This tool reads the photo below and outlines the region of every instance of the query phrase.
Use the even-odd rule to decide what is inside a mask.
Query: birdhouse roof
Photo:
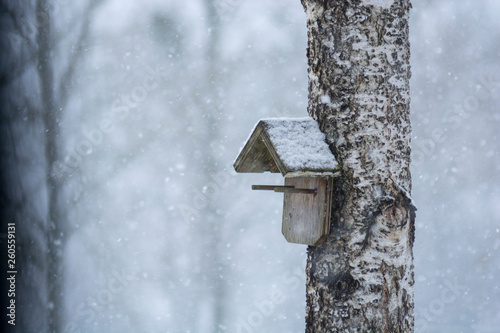
[[[320,173],[335,172],[337,163],[325,140],[325,135],[320,130],[318,124],[313,118],[277,118],[263,119],[258,122],[234,163],[235,171],[240,172],[259,173],[267,171],[274,172],[280,172],[284,175],[291,173]]]

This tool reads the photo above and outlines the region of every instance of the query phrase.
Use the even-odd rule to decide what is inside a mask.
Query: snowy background
[[[61,110],[61,177],[64,181],[59,206],[64,210],[68,233],[64,251],[64,313],[66,332],[304,332],[306,246],[287,243],[281,235],[282,195],[250,190],[252,184],[281,184],[282,176],[267,174],[235,174],[231,164],[256,122],[263,117],[306,116],[307,98],[306,20],[299,0],[185,0],[105,0],[90,13],[88,39],[77,64],[67,103]],[[413,153],[413,197],[418,208],[415,249],[416,332],[497,332],[500,325],[500,139],[500,2],[492,0],[414,0],[411,20]],[[45,224],[48,208],[44,175],[45,162],[41,123],[29,117],[40,97],[35,61],[12,79],[2,79],[2,186],[9,189],[2,199],[18,225],[17,236],[23,257],[19,265],[18,332],[45,332],[47,299],[45,268],[50,257],[43,249]],[[2,0],[2,26],[15,34],[2,37],[2,72],[9,72],[36,35],[30,32],[35,0],[9,4]],[[51,57],[57,74],[72,58],[85,15],[86,1],[54,0],[53,27],[58,41]],[[23,18],[17,27],[11,26],[9,12]]]

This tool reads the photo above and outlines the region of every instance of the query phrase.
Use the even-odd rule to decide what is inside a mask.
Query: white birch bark
[[[411,204],[410,145],[411,135],[409,81],[410,77],[408,21],[411,5],[409,0],[301,0],[307,14],[309,75],[309,114],[317,120],[342,170],[342,175],[335,185],[330,236],[322,246],[309,248],[307,270],[307,303],[306,332],[412,332],[414,327],[413,310],[413,248],[415,207]]]

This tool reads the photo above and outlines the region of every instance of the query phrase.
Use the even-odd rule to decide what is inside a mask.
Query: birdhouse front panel
[[[284,197],[282,232],[287,241],[293,243],[305,244],[314,246],[318,245],[324,241],[328,235],[330,230],[331,203],[332,193],[332,177],[318,176],[291,176],[285,178],[285,186],[291,186],[302,189],[315,189],[316,193],[301,193],[285,192]]]

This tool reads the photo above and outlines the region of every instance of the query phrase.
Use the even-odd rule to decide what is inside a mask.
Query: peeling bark
[[[342,170],[342,176],[335,184],[330,236],[322,246],[308,248],[307,279],[307,303],[306,332],[413,332],[413,254],[415,208],[411,202],[410,147],[411,135],[409,81],[410,77],[408,21],[411,5],[409,0],[302,0],[307,16],[309,42],[307,52],[309,63],[309,114],[317,120]]]

